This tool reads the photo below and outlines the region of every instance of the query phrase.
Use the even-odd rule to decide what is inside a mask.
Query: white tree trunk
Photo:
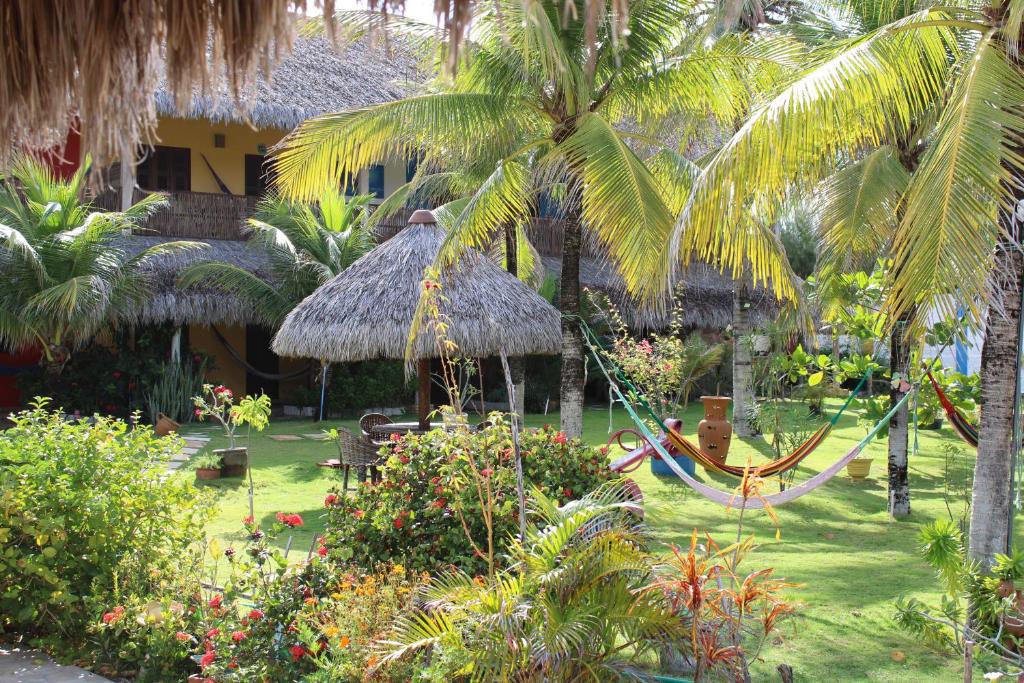
[[[1017,248],[1004,240],[997,251],[997,263],[993,273],[994,306],[990,304],[986,321],[980,373],[981,395],[981,415],[976,467],[974,476],[969,541],[969,556],[985,566],[990,566],[994,554],[1007,552],[1008,528],[1011,512],[1010,480],[1011,476],[1014,408],[1018,382],[1016,365],[1020,322],[1020,289],[1024,272],[1024,260]]]
[[[750,338],[749,305],[746,281],[737,281],[734,286],[733,305],[733,432],[738,437],[752,437],[755,432],[748,418],[748,412],[753,401],[751,347]]]
[[[888,497],[890,514],[894,517],[905,517],[911,513],[909,482],[908,453],[908,404],[904,403],[890,421],[888,436]],[[890,369],[893,374],[906,372],[907,368],[909,350],[903,337],[904,325],[898,325],[891,334],[890,353]],[[890,390],[890,405],[894,405],[904,397],[897,386]]]

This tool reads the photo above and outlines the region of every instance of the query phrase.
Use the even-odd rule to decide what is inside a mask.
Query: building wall
[[[223,384],[239,396],[245,394],[246,378],[246,370],[233,359],[208,326],[193,325],[189,327],[189,345],[192,350],[199,351],[211,357],[215,368],[207,372],[207,381],[212,384]],[[241,325],[223,326],[219,325],[218,329],[239,354],[246,354],[246,342],[245,327]]]
[[[245,194],[245,173],[244,160],[246,154],[265,154],[267,150],[282,139],[287,131],[272,128],[254,129],[242,124],[232,123],[216,123],[203,119],[193,119],[160,117],[156,133],[159,145],[191,149],[190,161],[191,169],[191,191],[196,192],[220,193],[221,189],[203,159],[204,154],[216,173],[233,194],[241,195]],[[406,182],[406,164],[393,162],[385,165],[385,195],[389,194]],[[367,192],[367,175],[364,170],[360,175],[359,192]],[[225,146],[221,148],[214,147],[214,137],[217,133],[225,136]]]

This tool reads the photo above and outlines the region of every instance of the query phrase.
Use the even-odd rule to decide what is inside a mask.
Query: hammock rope
[[[767,506],[773,507],[789,502],[809,493],[827,482],[837,474],[866,447],[909,399],[913,392],[907,392],[869,432],[866,436],[834,464],[808,480],[778,493],[743,499],[737,493],[723,491],[700,482],[685,472],[638,414],[631,401],[627,400],[620,387],[588,338],[586,326],[584,329],[584,338],[598,366],[649,447],[658,453],[673,473],[692,489],[704,497],[725,507],[733,507],[738,497],[744,509],[761,509]],[[662,421],[654,416],[658,423]],[[664,429],[668,435],[670,430]]]
[[[605,356],[604,360],[597,359],[601,369],[605,370],[604,363],[608,362],[619,381],[627,387],[658,425],[671,442],[675,450],[700,464],[706,469],[741,478],[745,475],[746,467],[727,465],[705,452],[697,445],[688,440],[677,430],[668,425],[657,415],[628,378],[623,370],[608,358],[607,350],[590,327],[584,321],[579,322],[592,354],[597,358],[599,351]],[[831,419],[820,427],[791,453],[781,458],[763,464],[751,470],[759,476],[772,476],[781,474],[797,466],[821,444],[868,380],[871,374],[870,368]]]
[[[964,442],[974,448],[978,447],[978,430],[968,419],[949,399],[933,375],[930,369],[926,369],[926,374],[951,425]]]

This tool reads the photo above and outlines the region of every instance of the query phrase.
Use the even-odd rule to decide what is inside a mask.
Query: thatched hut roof
[[[404,97],[409,94],[408,85],[422,79],[414,55],[396,39],[386,43],[364,38],[347,43],[337,51],[326,37],[299,36],[295,39],[292,52],[277,65],[269,82],[259,79],[244,92],[245,107],[239,106],[225,86],[215,93],[197,93],[190,106],[182,110],[177,105],[175,94],[166,78],[161,79],[156,94],[156,109],[160,115],[208,119],[218,122],[251,123],[258,127],[271,127],[288,130],[293,128],[306,119],[328,113],[363,107]]]
[[[681,304],[681,323],[684,327],[696,329],[725,329],[732,321],[734,281],[729,276],[706,264],[692,264],[676,273],[675,297]],[[582,287],[605,294],[628,326],[640,330],[657,330],[667,328],[671,321],[673,295],[668,295],[658,306],[645,306],[627,293],[624,281],[607,260],[583,256],[580,263],[580,279]],[[777,316],[781,306],[779,301],[764,287],[757,287],[751,295],[751,320],[753,325],[761,326]],[[559,277],[561,270],[560,257],[544,255],[543,260],[546,276]]]
[[[132,312],[127,318],[130,323],[154,323],[169,322],[198,325],[259,323],[263,322],[249,306],[234,296],[212,287],[195,286],[186,288],[177,287],[176,280],[179,273],[187,265],[206,260],[225,262],[240,266],[265,279],[269,279],[269,261],[261,250],[253,248],[247,242],[232,240],[186,240],[203,244],[203,248],[162,255],[150,260],[145,268],[153,277],[152,293],[140,310]],[[112,246],[133,256],[152,246],[178,240],[174,238],[132,235],[118,239]]]
[[[342,362],[380,358],[404,359],[408,336],[417,310],[426,269],[434,262],[444,237],[429,211],[416,211],[410,219],[410,225],[366,255],[300,303],[285,319],[271,346],[278,355]],[[510,355],[558,354],[561,344],[559,312],[523,283],[474,250],[463,255],[453,267],[443,272],[439,280],[445,300],[439,306],[450,324],[447,335],[463,355],[482,358],[504,351]],[[433,333],[424,325],[414,344],[413,359],[437,357]]]

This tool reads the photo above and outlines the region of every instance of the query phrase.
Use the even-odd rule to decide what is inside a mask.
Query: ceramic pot
[[[701,400],[704,407],[704,417],[698,425],[698,437],[700,446],[703,451],[720,463],[724,463],[727,457],[732,435],[732,426],[726,417],[726,410],[731,400],[727,397],[713,396],[702,396]]]
[[[214,453],[221,456],[222,460],[221,475],[227,477],[244,476],[247,470],[248,462],[247,447],[236,447],[234,448],[218,449],[214,450]]]
[[[863,458],[857,457],[846,464],[847,471],[851,479],[858,481],[866,479],[870,472],[870,468],[873,458]]]
[[[177,431],[181,425],[160,411],[157,415],[157,420],[154,426],[154,432],[160,436],[164,436]]]
[[[197,468],[195,471],[197,480],[212,480],[219,479],[221,475],[221,470],[217,468]]]

